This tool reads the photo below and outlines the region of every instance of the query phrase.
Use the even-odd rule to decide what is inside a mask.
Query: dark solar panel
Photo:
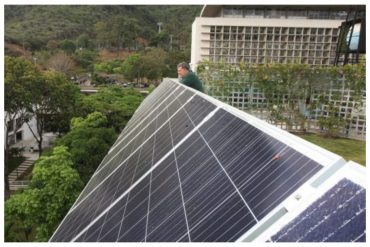
[[[72,208],[54,234],[50,241],[127,241],[131,242],[178,241],[235,241],[255,225],[292,193],[320,170],[323,166],[301,152],[243,120],[202,96],[174,82],[167,80],[147,98],[137,111],[104,160]]]
[[[324,195],[314,202],[305,210],[273,236],[270,239],[275,242],[366,242],[366,190],[362,187],[345,178],[344,178],[324,194]]]
[[[248,203],[256,217],[260,220],[270,211],[314,174],[320,170],[322,166],[279,141],[250,125],[244,121],[223,110],[219,110],[206,124],[202,126],[201,131],[205,133],[204,138],[239,190],[243,197]]]

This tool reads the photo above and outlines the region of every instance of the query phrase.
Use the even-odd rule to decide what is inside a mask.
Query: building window
[[[276,9],[269,9],[265,10],[265,18],[278,18],[285,17],[285,12],[284,10]]]
[[[224,8],[223,11],[223,17],[227,17],[227,18],[231,17],[236,18],[242,18],[243,16],[243,11],[242,9],[232,8]]]
[[[361,23],[356,23],[355,25],[351,26],[346,37],[346,42],[349,48],[349,50],[354,51],[358,50],[360,33],[361,25]],[[351,35],[352,33],[352,37]]]
[[[14,129],[13,121],[8,121],[7,124],[7,130],[9,133],[13,131]]]
[[[306,10],[302,10],[298,9],[294,10],[294,9],[292,10],[287,10],[287,18],[305,18],[307,15]]]
[[[16,142],[22,141],[23,139],[23,131],[18,131],[16,134]]]

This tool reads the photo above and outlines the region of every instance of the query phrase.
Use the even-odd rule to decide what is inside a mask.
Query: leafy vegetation
[[[71,156],[66,147],[61,146],[54,148],[52,156],[43,156],[37,162],[34,169],[30,187],[21,193],[14,195],[7,200],[5,204],[5,241],[29,241],[32,233],[34,232],[36,241],[47,241],[71,206],[79,194],[83,184],[77,172],[73,167]]]
[[[243,93],[247,93],[251,90],[260,90],[263,94],[263,102],[260,102],[259,106],[253,102],[249,103],[250,110],[256,110],[267,111],[269,114],[269,121],[278,124],[286,125],[288,130],[292,130],[292,126],[299,126],[302,131],[309,122],[311,115],[319,114],[318,123],[322,130],[329,136],[333,136],[337,135],[339,130],[349,124],[350,119],[345,119],[340,115],[341,106],[338,104],[333,104],[334,99],[339,102],[343,96],[341,91],[342,87],[351,91],[351,97],[359,101],[354,101],[355,107],[360,108],[362,103],[362,98],[365,87],[365,64],[351,65],[347,65],[343,67],[311,67],[301,64],[271,64],[246,66],[244,63],[239,66],[235,66],[223,63],[214,63],[205,61],[198,68],[199,77],[204,81],[207,92],[211,95],[220,96],[227,96],[223,98],[229,99],[228,96],[236,92]]]
[[[15,135],[11,136],[9,135],[11,131],[16,132],[23,124],[27,114],[25,110],[30,103],[31,98],[30,89],[32,84],[37,82],[40,75],[39,71],[34,67],[32,63],[22,58],[13,58],[6,56],[5,59],[4,92],[5,102],[4,107],[5,113],[4,120],[5,126],[4,166],[5,198],[10,197],[9,180],[8,176],[11,171],[15,169],[14,164],[17,164],[17,159],[14,160],[13,156],[19,156],[20,152],[14,155],[10,146],[13,140],[10,140],[15,137]],[[14,121],[18,122],[14,127]]]
[[[76,46],[86,48],[93,47],[97,48],[108,47],[112,47],[119,48],[119,46],[134,48],[138,48],[146,43],[153,43],[158,44],[158,23],[161,22],[161,29],[164,33],[159,36],[165,36],[169,42],[169,36],[172,35],[172,48],[190,47],[191,28],[191,24],[196,16],[200,13],[202,6],[176,5],[171,6],[161,5],[75,5],[5,5],[5,40],[9,42],[16,43],[29,50],[39,50],[44,49],[49,41],[54,40],[59,42],[65,40],[73,40]],[[139,42],[140,38],[147,42]],[[167,42],[165,46],[171,46]],[[160,41],[164,41],[164,39],[159,38]]]
[[[83,98],[82,105],[81,107],[84,115],[95,112],[100,112],[106,117],[108,122],[107,125],[113,128],[117,134],[121,132],[143,99],[143,96],[137,91],[133,89],[125,89],[118,86],[114,85],[107,87],[101,88],[98,93]]]
[[[155,84],[163,77],[177,77],[176,66],[180,61],[190,61],[191,24],[200,12],[202,6],[174,5],[176,6],[156,5],[118,5],[110,6],[98,5],[70,6],[57,5],[51,6],[35,5],[31,6],[11,5],[5,5],[5,54],[12,56],[24,56],[43,69],[55,70],[64,74],[69,78],[89,77],[93,85],[109,84],[111,80],[104,79],[107,75],[122,76],[126,82],[149,83],[153,82]],[[123,80],[113,80],[113,82],[122,82]]]
[[[76,104],[80,95],[78,87],[72,84],[63,74],[52,71],[40,71],[39,68],[22,58],[17,58],[5,57],[5,99],[6,105],[5,109],[10,119],[16,117],[20,119],[19,128],[23,123],[27,123],[34,117],[36,120],[36,132],[29,125],[29,128],[39,145],[39,152],[42,153],[42,136],[45,131],[51,131],[61,133],[68,131],[70,118],[75,114]]]
[[[71,154],[71,156],[73,163],[73,167],[78,171],[82,181],[86,184],[98,166],[117,137],[117,135],[112,128],[107,127],[108,123],[107,118],[101,113],[95,112],[90,114],[85,118],[80,117],[71,119],[71,131],[56,141],[56,146],[66,146]]]
[[[14,170],[21,164],[23,164],[21,163],[27,159],[22,156],[13,156],[11,154],[8,162],[9,167],[8,165],[8,174],[9,174]]]

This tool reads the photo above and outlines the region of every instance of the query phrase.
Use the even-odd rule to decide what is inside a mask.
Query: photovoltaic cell
[[[321,197],[313,203],[293,220],[285,226],[277,233],[270,238],[274,242],[366,242],[366,189],[345,178],[341,180]]]
[[[215,100],[210,100],[198,93],[170,80],[166,80],[147,97],[137,110],[69,212],[52,237],[50,241],[158,242],[175,241],[182,242],[195,241],[235,241],[256,225],[278,205],[323,168],[323,165],[287,144],[220,106]]]
[[[169,94],[164,100],[160,102],[156,105],[151,105],[151,111],[146,114],[141,121],[130,124],[131,122],[129,122],[128,127],[132,127],[126,133],[120,136],[107,156],[110,160],[112,156],[116,155],[117,151],[119,151],[124,147],[131,143],[132,140],[137,137],[137,135],[141,133],[146,129],[149,124],[152,124],[159,114],[163,114],[166,110],[167,106],[173,103],[176,104],[176,96],[174,95],[179,95],[179,97],[184,98],[183,94],[184,90],[183,88],[177,87],[174,92],[169,93]],[[107,160],[104,159],[101,166],[97,169],[99,170],[106,165]],[[191,97],[191,95],[187,94],[188,98],[187,99]],[[127,129],[125,127],[124,131]],[[177,105],[179,108],[178,104]]]
[[[171,100],[168,99],[170,105],[166,105],[159,113],[161,113],[153,119],[150,123],[143,128],[139,127],[137,132],[135,138],[128,143],[122,141],[116,149],[118,151],[109,159],[105,159],[105,164],[100,166],[97,171],[93,176],[89,183],[84,190],[82,194],[76,202],[80,202],[92,189],[96,188],[97,185],[117,168],[117,164],[121,164],[128,157],[137,150],[139,146],[143,144],[144,140],[148,139],[150,137],[154,138],[155,131],[162,132],[164,131],[160,127],[167,128],[164,125],[166,121],[169,121],[169,111],[174,115],[174,113],[178,112],[181,105],[177,101],[175,97]],[[189,100],[192,95],[188,93],[186,94],[181,94],[179,97],[182,101]],[[189,131],[191,126],[186,126],[182,129]],[[172,109],[176,109],[176,111],[170,110]],[[159,136],[164,136],[162,135],[156,134]],[[184,121],[185,119],[181,119]]]
[[[215,219],[220,217],[229,211],[236,213],[242,223],[243,227],[251,221],[255,222],[246,207],[241,198],[236,192],[231,182],[223,171],[221,166],[217,162],[211,151],[205,144],[199,133],[195,134],[176,150],[177,159],[180,175],[188,222],[192,241],[216,241],[216,239],[210,240],[213,236],[208,236],[210,239],[202,238],[206,232],[210,232],[216,229],[210,227],[213,223],[216,227]],[[240,230],[241,225],[237,225],[229,228],[225,235],[216,233],[218,241],[232,241],[229,235]],[[231,222],[235,223],[234,218],[223,219],[222,224],[216,226],[223,228],[222,225],[232,225]],[[230,200],[232,200],[233,207],[230,207]]]
[[[236,185],[258,219],[262,218],[273,208],[280,203],[296,189],[322,168],[322,166],[311,160],[284,144],[229,113],[221,109],[210,121],[201,128],[201,132],[204,132],[205,139]]]

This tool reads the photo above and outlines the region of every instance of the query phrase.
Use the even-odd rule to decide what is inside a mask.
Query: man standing
[[[190,70],[190,67],[188,63],[184,62],[177,64],[177,71],[180,78],[180,83],[195,89],[201,92],[204,92],[202,83],[195,73]]]

